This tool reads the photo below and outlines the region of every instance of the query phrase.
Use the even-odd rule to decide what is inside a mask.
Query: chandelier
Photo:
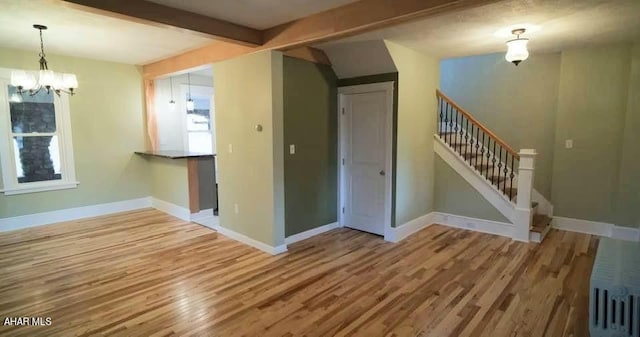
[[[41,51],[39,55],[40,69],[38,73],[21,70],[14,70],[11,74],[11,85],[17,88],[17,93],[22,94],[29,91],[30,96],[33,96],[45,89],[48,95],[52,91],[59,95],[63,93],[71,95],[75,94],[74,90],[78,88],[78,83],[76,75],[67,73],[56,73],[49,69],[44,51],[43,38],[42,31],[48,28],[43,25],[36,24],[32,26],[39,30]],[[39,76],[36,81],[36,74]]]
[[[526,30],[523,28],[512,30],[512,34],[517,36],[516,38],[506,42],[508,50],[505,56],[506,60],[513,63],[517,66],[521,62],[527,59],[529,55],[527,48],[527,46],[529,39],[525,38],[520,38],[520,35],[525,33]]]

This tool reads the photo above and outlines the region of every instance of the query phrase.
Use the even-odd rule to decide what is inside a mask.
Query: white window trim
[[[63,94],[59,97],[53,93],[56,118],[56,126],[59,139],[59,144],[62,179],[58,180],[26,183],[18,183],[15,161],[11,144],[11,126],[9,106],[9,100],[7,87],[10,83],[11,73],[12,69],[0,68],[0,164],[2,168],[2,173],[3,189],[0,190],[5,195],[12,195],[75,188],[79,183],[76,179],[72,140],[69,103],[68,95]]]

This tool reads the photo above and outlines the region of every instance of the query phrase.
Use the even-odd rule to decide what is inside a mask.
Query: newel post
[[[515,240],[529,242],[529,231],[531,226],[532,220],[531,204],[534,179],[535,163],[535,158],[537,154],[534,149],[521,149],[519,153],[520,157],[518,171],[517,194],[517,198],[515,214],[515,223],[516,229],[514,237]]]

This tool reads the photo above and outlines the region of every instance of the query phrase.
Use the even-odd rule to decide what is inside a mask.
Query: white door
[[[384,91],[374,91],[362,93],[343,94],[341,102],[345,112],[342,117],[343,125],[343,149],[342,153],[345,161],[343,167],[343,189],[344,225],[348,227],[384,236],[385,222],[385,203],[387,191],[387,137],[388,93]]]

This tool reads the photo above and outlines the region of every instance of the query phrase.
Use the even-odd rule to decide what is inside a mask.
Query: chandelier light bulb
[[[190,97],[187,101],[186,105],[187,111],[193,111],[194,109],[194,102]]]

